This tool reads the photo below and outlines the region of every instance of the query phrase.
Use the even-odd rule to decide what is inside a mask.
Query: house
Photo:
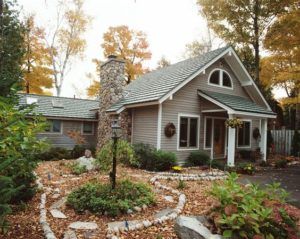
[[[76,143],[69,135],[70,131],[75,131],[81,134],[85,141],[84,145],[88,147],[95,147],[97,143],[97,110],[99,107],[99,102],[94,100],[79,99],[73,98],[60,97],[40,95],[30,94],[19,94],[19,106],[33,104],[37,105],[34,109],[35,113],[43,115],[49,123],[49,128],[44,132],[38,133],[38,138],[46,138],[49,140],[53,147],[63,147],[68,149],[72,149]]]
[[[110,137],[110,120],[118,115],[124,136],[133,143],[144,143],[153,145],[158,149],[175,152],[179,159],[179,163],[183,163],[192,151],[199,150],[204,150],[213,158],[220,158],[226,160],[229,166],[234,166],[236,153],[240,150],[260,150],[263,155],[263,159],[266,160],[267,141],[267,120],[276,116],[231,46],[226,46],[194,58],[188,59],[161,69],[150,72],[140,77],[127,86],[124,79],[124,61],[112,56],[102,65],[100,74],[101,80],[98,140],[98,147],[102,146]],[[239,118],[242,122],[242,128],[225,127],[225,120]],[[260,137],[254,137],[254,131],[259,132]]]

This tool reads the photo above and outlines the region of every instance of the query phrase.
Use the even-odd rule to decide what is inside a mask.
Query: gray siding
[[[162,105],[162,118],[161,149],[176,152],[180,164],[181,162],[182,164],[193,150],[177,150],[178,132],[179,128],[178,113],[198,115],[200,116],[200,127],[199,132],[200,140],[199,149],[203,149],[204,137],[204,115],[200,113],[202,110],[213,109],[221,109],[218,106],[198,96],[197,91],[198,89],[203,90],[207,90],[249,98],[249,97],[232,71],[228,66],[225,61],[218,61],[207,69],[203,75],[202,73],[186,85],[173,95],[173,99],[165,101]],[[208,78],[211,71],[216,68],[220,68],[226,70],[231,76],[233,85],[233,89],[229,89],[208,85]],[[164,133],[164,126],[170,122],[175,123],[177,133],[172,138],[167,138]],[[213,115],[227,117],[227,113],[213,113]],[[257,144],[251,143],[252,148],[256,148]],[[254,120],[251,127],[253,127],[257,124]]]
[[[132,143],[139,143],[141,142],[146,144],[150,144],[156,147],[157,141],[157,132],[158,110],[158,106],[156,105],[154,106],[141,107],[135,108],[132,112],[132,120],[133,118],[132,127]]]
[[[72,139],[68,136],[68,132],[71,130],[80,131],[81,133],[82,127],[82,121],[77,121],[61,120],[62,124],[62,132],[60,133],[42,133],[38,134],[38,138],[47,138],[53,147],[62,147],[70,149],[72,149],[75,145],[76,144],[73,139]],[[94,131],[92,135],[81,135],[84,137],[87,146],[91,146],[95,147],[97,143],[97,122],[94,122]]]

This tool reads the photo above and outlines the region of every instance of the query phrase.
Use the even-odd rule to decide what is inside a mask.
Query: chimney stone
[[[131,115],[129,111],[125,111],[118,115],[109,115],[106,111],[114,104],[123,98],[123,91],[126,86],[125,67],[125,61],[117,58],[113,55],[109,56],[107,61],[103,63],[100,67],[100,81],[101,85],[99,94],[100,108],[99,106],[98,137],[98,141],[97,148],[100,149],[110,140],[112,135],[111,124],[113,118],[118,117],[119,119],[119,123],[122,129],[122,139],[130,139],[131,129]]]

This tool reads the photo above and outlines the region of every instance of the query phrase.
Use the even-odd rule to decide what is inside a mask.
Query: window
[[[210,147],[211,149],[212,133],[212,118],[206,118],[205,139],[205,148],[209,149]]]
[[[179,141],[179,147],[182,148],[197,148],[198,146],[198,126],[199,118],[197,117],[187,117],[184,116],[180,117],[180,122]]]
[[[61,133],[61,121],[59,120],[48,120],[48,126],[45,131],[47,132],[54,133]]]
[[[250,121],[243,121],[243,124],[241,128],[238,128],[238,147],[249,147],[250,145],[250,135],[251,125]]]
[[[83,134],[93,134],[93,122],[83,122],[83,129],[82,127]]]
[[[232,82],[230,77],[228,73],[225,71],[221,69],[216,69],[218,70],[214,70],[210,75],[209,80],[209,84],[232,89]]]

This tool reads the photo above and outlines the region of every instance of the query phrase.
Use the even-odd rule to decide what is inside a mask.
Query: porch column
[[[261,152],[263,155],[263,161],[266,161],[267,159],[267,124],[268,120],[266,119],[262,119],[261,122],[261,139],[260,148]]]
[[[228,166],[232,167],[234,166],[235,152],[235,147],[236,133],[236,129],[234,128],[228,127],[228,147],[227,164]],[[233,117],[233,115],[231,114],[229,114],[229,119],[232,119]]]

